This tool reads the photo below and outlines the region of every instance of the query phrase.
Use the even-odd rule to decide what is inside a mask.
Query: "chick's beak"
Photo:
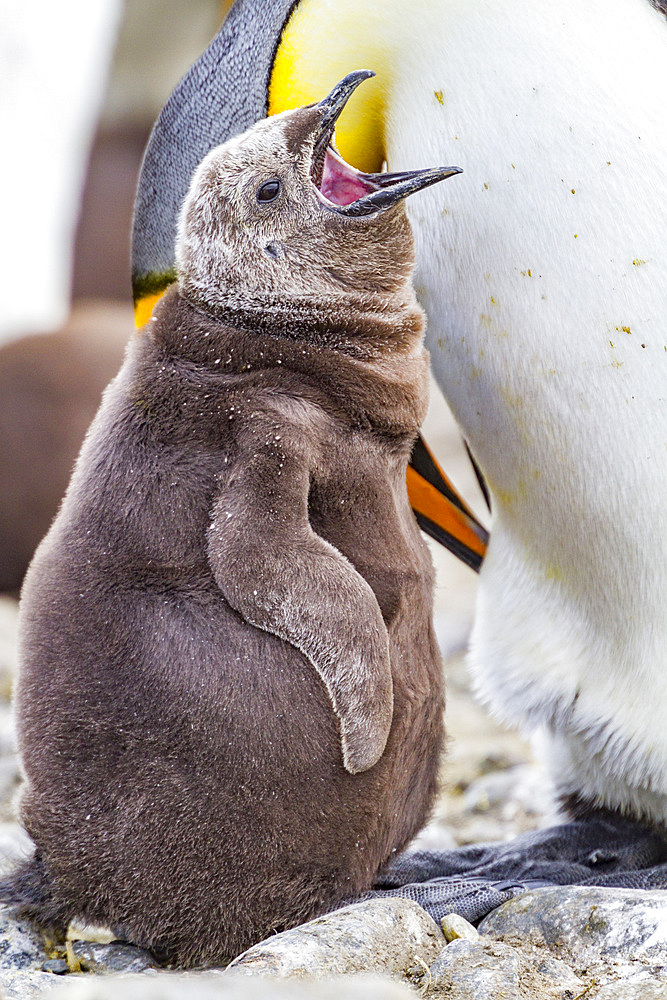
[[[323,112],[320,124],[319,133],[316,143],[316,148],[324,142],[324,149],[331,139],[337,121],[352,95],[361,83],[375,76],[374,72],[370,70],[358,70],[349,74],[336,84],[332,91],[317,106]]]
[[[331,145],[336,123],[353,93],[361,83],[375,75],[371,70],[359,70],[349,74],[334,87],[330,94],[315,106],[323,113],[316,130],[311,158],[311,179],[328,204],[340,214],[350,217],[362,217],[386,210],[413,193],[461,172],[459,167],[437,167],[414,171],[390,173],[362,173],[343,160]]]
[[[367,182],[377,184],[377,189],[348,205],[338,209],[341,214],[352,217],[365,216],[391,207],[408,196],[424,188],[462,172],[459,167],[435,167],[416,171],[397,173],[365,174],[364,178]]]

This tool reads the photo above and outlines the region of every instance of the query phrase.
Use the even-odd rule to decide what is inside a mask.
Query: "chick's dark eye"
[[[261,203],[267,203],[275,200],[280,192],[281,186],[280,180],[270,180],[259,187],[257,191],[257,200]]]

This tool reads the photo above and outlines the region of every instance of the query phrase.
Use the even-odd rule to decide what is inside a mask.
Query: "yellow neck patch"
[[[336,144],[342,156],[354,166],[367,172],[379,171],[385,159],[384,125],[386,99],[391,80],[391,47],[388,37],[387,3],[377,0],[301,0],[286,23],[277,49],[269,85],[268,114],[272,115],[318,101],[325,97],[340,79],[356,69],[372,69],[377,77],[364,83],[351,98],[336,126]]]
[[[135,323],[138,328],[142,327],[149,319],[152,313],[154,307],[166,290],[166,287],[160,291],[143,296],[135,303],[134,313]]]

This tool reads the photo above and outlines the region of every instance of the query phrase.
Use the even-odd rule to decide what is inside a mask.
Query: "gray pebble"
[[[55,958],[53,959],[49,959],[42,964],[41,970],[50,973],[57,975],[63,975],[69,973],[70,969],[68,963],[65,959]]]
[[[47,958],[46,962],[42,962],[42,972],[49,972],[56,976],[65,976],[69,971],[69,966],[64,958]]]
[[[455,913],[452,913],[445,916],[439,921],[445,938],[447,942],[451,942],[457,939],[464,939],[475,941],[479,939],[479,933],[475,927],[461,916]]]

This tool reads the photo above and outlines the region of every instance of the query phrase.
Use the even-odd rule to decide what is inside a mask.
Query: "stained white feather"
[[[470,661],[480,692],[503,716],[550,732],[552,764],[561,789],[667,821],[667,101],[667,20],[645,0],[558,0],[546,5],[527,0],[422,0],[401,23],[403,38],[395,63],[387,135],[390,170],[455,162],[465,174],[413,199],[408,208],[418,241],[417,286],[429,318],[427,336],[434,372],[489,484],[493,505],[492,539],[481,577]]]

